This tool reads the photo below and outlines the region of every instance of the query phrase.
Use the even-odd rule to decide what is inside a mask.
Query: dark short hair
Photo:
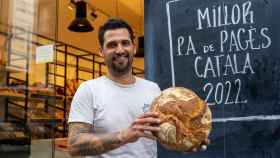
[[[100,25],[98,36],[99,42],[101,47],[103,47],[104,41],[104,35],[106,31],[111,30],[123,28],[127,29],[130,35],[130,39],[131,39],[133,43],[134,41],[133,42],[134,38],[134,34],[132,29],[128,23],[123,20],[119,18],[112,18],[108,19],[101,27]]]

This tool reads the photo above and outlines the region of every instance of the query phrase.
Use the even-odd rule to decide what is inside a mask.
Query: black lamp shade
[[[89,32],[94,30],[90,23],[87,19],[87,12],[86,3],[83,1],[78,1],[76,4],[76,18],[73,20],[68,28],[70,30],[76,32]]]
[[[94,29],[91,25],[89,21],[85,18],[77,18],[75,19],[74,19],[68,28],[70,30],[76,32],[89,32],[94,30]]]

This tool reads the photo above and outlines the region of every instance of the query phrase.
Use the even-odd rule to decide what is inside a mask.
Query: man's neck
[[[121,84],[131,84],[135,83],[136,79],[134,75],[131,74],[133,73],[129,73],[119,76],[114,75],[110,73],[108,73],[107,77],[113,81]]]

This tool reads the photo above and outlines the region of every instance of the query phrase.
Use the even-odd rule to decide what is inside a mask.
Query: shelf
[[[58,101],[64,100],[64,96],[60,95],[49,95],[36,93],[32,93],[31,95],[30,93],[29,99],[33,99],[37,100],[35,99],[43,100],[47,100],[45,99],[50,100],[50,99],[53,100],[60,100]]]
[[[31,101],[43,101],[47,99],[48,100],[60,100],[58,101],[64,100],[64,96],[60,95],[53,95],[41,93],[37,92],[41,90],[36,89],[38,90],[34,91],[29,91],[28,99]],[[4,97],[9,98],[20,100],[25,99],[26,95],[23,93],[15,92],[19,90],[24,90],[24,88],[19,89],[13,88],[0,88],[1,89],[0,93],[0,97]],[[44,92],[46,92],[45,90]],[[51,93],[53,93],[52,91]]]
[[[30,114],[28,117],[28,121],[33,123],[38,122],[40,123],[45,122],[54,122],[61,121],[65,120],[61,118],[57,118],[53,115],[46,113],[42,114]]]
[[[24,120],[23,118],[19,116],[9,112],[8,115],[8,116],[16,119],[21,121],[25,121]]]
[[[4,97],[18,99],[24,99],[25,97],[25,95],[24,94],[11,92],[5,91],[1,91],[0,93],[0,97]]]
[[[93,69],[91,68],[86,67],[78,66],[78,70],[81,71],[86,72],[93,73]],[[65,63],[61,61],[57,61],[56,64],[62,66],[65,66]],[[76,65],[75,64],[71,64],[67,63],[68,66],[72,67],[76,67]],[[99,71],[97,70],[95,70],[94,73],[99,73]],[[107,72],[101,71],[102,74],[105,74]],[[101,63],[101,62],[98,64],[103,64],[105,63]],[[49,63],[51,64],[55,64],[56,63]]]
[[[60,110],[64,110],[64,108],[56,105],[47,104],[49,105],[46,105],[52,108],[54,108]]]
[[[5,105],[5,119],[9,120],[9,119],[18,121],[19,120],[26,125],[31,121],[48,128],[56,125],[55,122],[59,123],[59,129],[54,131],[66,136],[67,126],[66,122],[70,104],[72,100],[73,96],[67,96],[73,94],[77,86],[66,87],[68,81],[74,78],[77,85],[84,80],[87,80],[106,73],[104,68],[105,64],[100,58],[101,57],[93,53],[67,44],[41,35],[30,32],[24,32],[35,38],[27,39],[17,36],[12,33],[7,34],[4,32],[4,37],[13,37],[11,38],[7,38],[7,48],[5,57],[7,66],[0,66],[0,70],[6,78],[2,80],[8,88],[4,87],[5,91],[0,85],[0,97],[4,97]],[[56,43],[55,52],[56,60],[53,62],[42,64],[36,70],[32,65],[34,62],[34,50],[33,48],[50,43]],[[17,39],[18,45],[21,42],[31,44],[26,50],[16,49],[17,47],[13,48],[13,41],[9,39]],[[34,75],[37,81],[38,79],[41,83],[33,87],[29,86],[32,84]],[[12,28],[16,30],[23,31],[21,28],[8,25],[7,28]],[[40,71],[40,76],[36,76],[37,70]],[[20,86],[13,86],[20,81]],[[44,86],[52,88],[44,88]],[[48,114],[43,112],[48,111]],[[70,75],[69,73],[74,73]]]
[[[0,141],[4,140],[8,140],[13,139],[11,140],[18,139],[22,139],[27,137],[25,135],[24,132],[20,131],[13,131],[15,132],[7,131],[0,131]]]
[[[62,118],[58,118],[54,115],[56,114],[51,114],[44,112],[36,114],[37,113],[30,113],[29,111],[28,115],[28,119],[26,120],[30,123],[53,123],[59,121],[61,122],[65,120]],[[22,115],[20,114],[16,111],[13,112],[9,112],[8,115],[12,117],[20,120],[24,120],[25,119],[18,115]]]
[[[0,65],[0,72],[7,72],[14,73],[27,72],[27,70],[23,68],[20,68],[12,66],[6,66]]]
[[[1,122],[0,125],[0,144],[28,144],[29,140],[30,140],[29,137],[28,132],[24,126],[22,124],[14,122]]]
[[[94,71],[90,68],[78,66],[78,68],[79,70],[92,73]],[[61,66],[65,66],[65,63],[61,61],[57,61],[56,64]],[[71,64],[67,63],[67,66],[73,67],[77,67],[76,66],[75,64]]]

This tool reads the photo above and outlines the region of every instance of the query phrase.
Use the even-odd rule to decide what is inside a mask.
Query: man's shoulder
[[[157,83],[143,78],[137,77],[137,79],[139,82],[140,83],[143,85],[150,87],[156,88],[160,88],[159,87]]]

